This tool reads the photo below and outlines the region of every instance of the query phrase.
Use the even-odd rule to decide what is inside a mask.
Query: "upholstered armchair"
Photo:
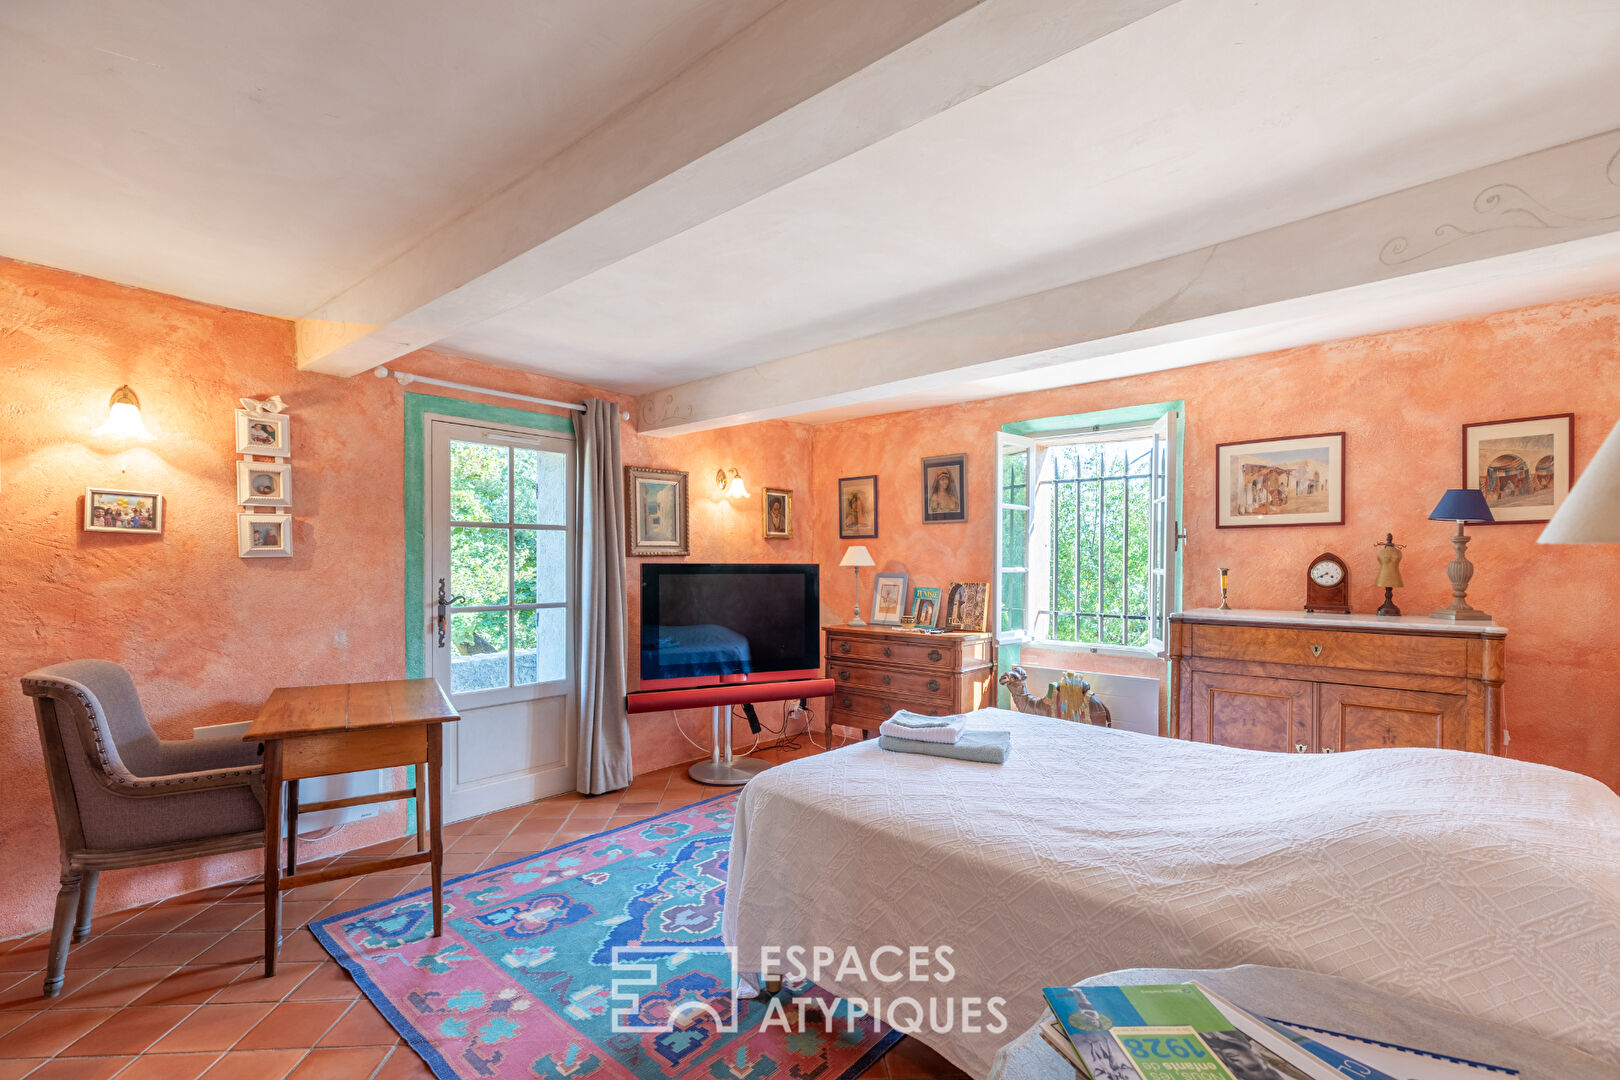
[[[33,698],[60,839],[62,869],[44,987],[45,997],[56,996],[64,982],[69,940],[82,941],[89,933],[99,872],[263,847],[263,768],[254,745],[230,741],[161,740],[150,726],[129,673],[113,662],[82,659],[41,668],[21,678],[24,693]]]

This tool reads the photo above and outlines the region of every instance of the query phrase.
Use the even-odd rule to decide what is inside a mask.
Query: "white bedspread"
[[[985,709],[969,726],[1013,731],[1013,755],[1003,767],[884,752],[872,741],[770,769],[746,785],[739,802],[725,899],[724,936],[746,966],[763,946],[854,946],[865,955],[880,946],[952,946],[957,975],[949,984],[905,986],[914,997],[1007,997],[1008,1031],[917,1035],[975,1077],[985,1077],[995,1050],[1040,1016],[1040,988],[1128,967],[1219,967],[1255,963],[1335,974],[1478,1017],[1513,1024],[1620,1064],[1620,798],[1597,781],[1553,768],[1454,751],[1389,749],[1327,755],[1277,755],[1190,743]],[[872,979],[823,977],[822,984],[847,996],[892,998],[899,990]]]

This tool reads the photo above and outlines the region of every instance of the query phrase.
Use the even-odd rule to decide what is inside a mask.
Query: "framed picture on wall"
[[[917,627],[934,627],[938,616],[941,593],[941,589],[937,587],[915,587],[912,592],[912,605],[911,612],[915,618]]]
[[[236,449],[237,453],[273,457],[290,457],[290,418],[287,414],[265,413],[251,413],[240,409],[235,411],[236,423]]]
[[[900,625],[901,617],[905,614],[907,573],[878,573],[875,578],[870,621],[872,625]]]
[[[628,556],[636,557],[685,556],[689,554],[688,508],[688,473],[681,471],[625,466]]]
[[[762,524],[764,539],[792,538],[792,490],[763,488]]]
[[[252,461],[237,461],[237,503],[242,506],[286,507],[291,505],[291,465],[286,463],[268,463]]]
[[[1319,525],[1341,525],[1345,522],[1344,458],[1345,434],[1341,432],[1222,444],[1216,447],[1217,479],[1217,528]]]
[[[102,532],[160,534],[163,530],[163,497],[160,493],[127,491],[114,489],[86,488],[83,527],[85,531]]]
[[[878,479],[876,475],[842,478],[838,482],[839,539],[872,539],[878,537]]]
[[[1463,487],[1476,487],[1484,493],[1495,524],[1548,522],[1567,496],[1571,480],[1573,413],[1466,424],[1463,428]]]
[[[923,506],[923,523],[964,522],[967,518],[967,500],[965,466],[966,454],[922,458]]]
[[[952,583],[946,595],[942,627],[954,631],[984,632],[988,583],[964,583]]]
[[[238,524],[239,556],[246,558],[292,557],[291,539],[292,517],[287,514],[266,514],[247,512],[237,514]]]

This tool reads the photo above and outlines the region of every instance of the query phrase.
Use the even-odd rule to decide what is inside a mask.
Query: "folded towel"
[[[954,743],[944,743],[902,738],[880,733],[879,746],[883,750],[951,758],[984,763],[1003,764],[1010,752],[1010,731],[970,731],[965,733]]]
[[[880,735],[887,735],[914,740],[941,743],[955,743],[966,728],[967,715],[957,715],[941,717],[925,716],[901,709],[879,726]]]

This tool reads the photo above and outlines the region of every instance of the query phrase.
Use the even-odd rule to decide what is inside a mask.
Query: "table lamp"
[[[876,565],[865,545],[852,545],[847,550],[839,566],[853,567],[855,569],[856,585],[854,616],[847,625],[854,626],[863,626],[867,624],[859,616],[860,578],[859,569]]]
[[[1459,621],[1489,620],[1489,615],[1470,606],[1466,601],[1466,588],[1474,573],[1474,565],[1466,558],[1466,548],[1470,539],[1465,533],[1465,523],[1490,523],[1494,521],[1483,493],[1477,489],[1448,489],[1429,516],[1429,520],[1448,520],[1456,522],[1457,529],[1452,538],[1454,556],[1446,570],[1451,583],[1453,599],[1449,606],[1431,614],[1432,618]]]
[[[1538,539],[1540,544],[1584,544],[1620,542],[1620,424],[1609,434],[1588,466],[1574,485]]]

